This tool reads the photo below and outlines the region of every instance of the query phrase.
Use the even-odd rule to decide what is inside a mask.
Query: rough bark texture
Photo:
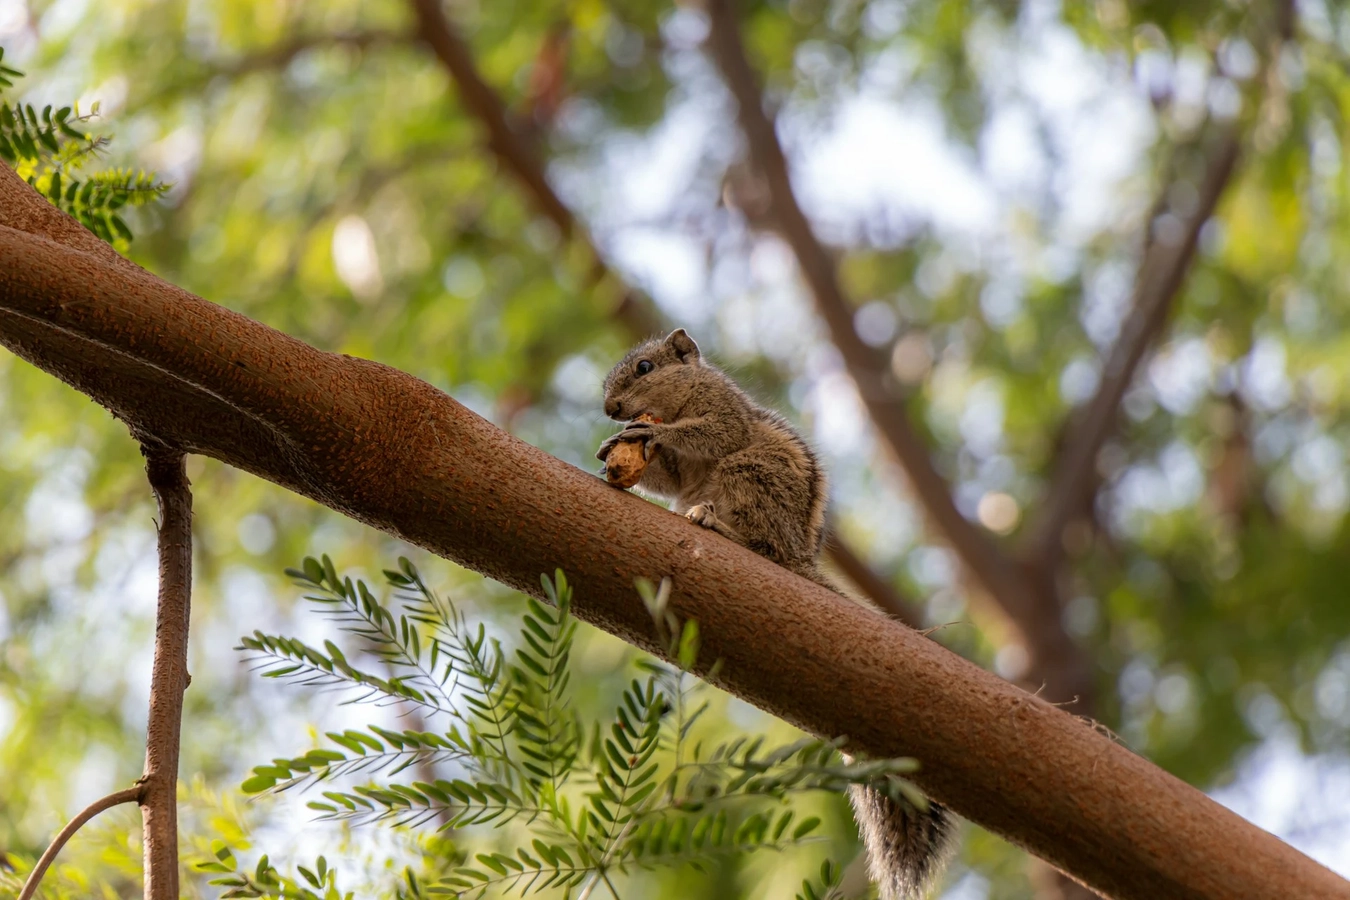
[[[904,596],[892,585],[874,571],[856,552],[834,532],[828,534],[825,550],[826,557],[853,586],[885,612],[912,628],[921,629],[924,624],[920,605],[912,599]]]
[[[540,573],[563,567],[578,587],[577,615],[645,649],[659,651],[650,620],[632,587],[635,576],[674,578],[673,611],[700,622],[707,662],[721,659],[719,686],[817,735],[849,735],[852,749],[877,756],[913,755],[924,767],[913,779],[925,793],[1107,894],[1119,898],[1259,898],[1291,896],[1350,897],[1350,883],[1106,738],[1086,723],[976,667],[905,627],[849,602],[729,542],[514,439],[422,381],[377,363],[325,353],[174,287],[90,244],[98,241],[61,219],[8,170],[0,169],[0,343],[93,397],[145,436],[233,464],[537,597]],[[20,223],[69,245],[14,229]]]
[[[190,605],[192,542],[191,536],[192,500],[185,468],[185,456],[179,451],[145,446],[148,478],[159,507],[158,538],[159,576],[158,603],[144,771],[140,801],[143,821],[144,893],[147,900],[178,900],[179,884],[176,790],[178,775],[183,699],[189,680],[187,663]]]

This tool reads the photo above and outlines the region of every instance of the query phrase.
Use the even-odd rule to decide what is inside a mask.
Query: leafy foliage
[[[99,157],[108,140],[84,131],[80,127],[98,115],[97,105],[83,116],[77,106],[45,107],[39,112],[33,105],[6,100],[2,93],[23,73],[3,65],[3,48],[0,48],[0,159],[9,164],[54,205],[78,219],[97,236],[111,244],[125,246],[133,239],[132,231],[117,211],[127,206],[140,206],[159,199],[169,187],[144,170],[112,168],[85,172]]]
[[[270,863],[267,855],[262,855],[251,871],[242,869],[230,848],[222,841],[214,841],[212,848],[214,860],[195,864],[198,871],[220,875],[210,880],[211,884],[227,888],[220,896],[224,898],[258,898],[275,897],[290,900],[349,900],[354,894],[342,892],[338,886],[336,870],[330,868],[325,856],[319,856],[312,867],[296,866],[297,876],[286,876]]]
[[[831,861],[828,860],[822,863],[819,880],[808,879],[803,882],[802,889],[795,896],[795,900],[837,900],[842,896],[837,889],[842,882],[843,870]]]
[[[806,739],[768,748],[763,738],[742,736],[707,747],[693,737],[694,725],[707,708],[703,684],[687,673],[697,656],[697,626],[680,622],[668,611],[669,584],[638,586],[680,665],[675,669],[648,658],[623,690],[608,722],[585,722],[571,705],[569,660],[577,625],[571,614],[572,590],[561,570],[541,581],[550,605],[528,600],[514,653],[429,588],[407,558],[383,574],[401,608],[396,613],[360,580],[340,576],[327,556],[287,572],[309,591],[307,599],[359,641],[366,656],[401,674],[387,679],[354,665],[332,640],[320,651],[291,638],[255,633],[240,643],[267,676],[313,687],[346,687],[355,703],[396,704],[448,720],[444,732],[390,730],[376,726],[326,734],[332,746],[255,767],[242,788],[250,794],[323,784],[322,798],[307,803],[325,819],[456,829],[521,821],[526,827],[508,849],[483,848],[424,884],[409,876],[408,896],[480,897],[490,891],[527,892],[600,883],[617,897],[616,875],[665,867],[703,867],[718,855],[785,849],[812,842],[821,819],[798,814],[791,801],[802,792],[841,791],[860,782],[917,803],[924,802],[900,776],[914,768],[911,760],[842,761],[836,743]],[[464,771],[463,778],[438,777],[434,767],[450,762]],[[261,890],[261,874],[244,883],[232,874],[236,890]],[[838,868],[826,865],[821,881],[827,891]],[[366,784],[339,785],[357,776],[380,776]],[[423,777],[393,780],[410,769]]]

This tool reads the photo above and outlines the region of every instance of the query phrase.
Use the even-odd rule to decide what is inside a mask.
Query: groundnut
[[[640,480],[650,458],[650,449],[648,440],[639,440],[621,442],[613,447],[608,454],[605,461],[605,471],[607,482],[625,489],[634,486]],[[639,422],[657,423],[661,421],[645,414],[634,418]]]

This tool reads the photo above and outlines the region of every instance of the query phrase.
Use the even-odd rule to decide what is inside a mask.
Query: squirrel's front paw
[[[618,433],[602,441],[595,455],[597,459],[604,461],[615,446],[617,446],[620,442]]]
[[[715,528],[717,521],[714,505],[710,503],[694,505],[685,513],[685,517],[696,525],[707,528]]]
[[[616,446],[622,443],[639,442],[643,443],[645,456],[650,459],[652,452],[652,440],[655,436],[656,430],[653,423],[635,421],[627,424],[623,430],[603,441],[596,452],[596,458],[603,461]]]
[[[659,427],[657,423],[635,420],[626,424],[624,429],[613,437],[619,442],[647,442],[656,437]]]

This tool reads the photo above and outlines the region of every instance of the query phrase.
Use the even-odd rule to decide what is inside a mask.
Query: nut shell
[[[643,441],[620,443],[611,450],[606,459],[606,479],[609,483],[625,489],[636,485],[641,478],[648,462]]]
[[[606,457],[605,464],[606,480],[611,484],[626,489],[636,485],[641,478],[650,458],[647,440],[639,440],[620,442],[612,448]],[[632,420],[638,422],[659,423],[660,420],[644,414]]]

